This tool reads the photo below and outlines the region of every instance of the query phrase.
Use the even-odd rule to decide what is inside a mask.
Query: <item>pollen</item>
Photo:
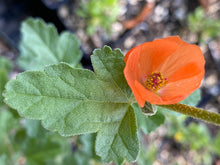
[[[164,78],[162,74],[159,72],[154,72],[151,74],[147,75],[147,79],[145,83],[144,84],[145,87],[150,90],[154,92],[156,92],[166,85],[167,82],[167,78]]]

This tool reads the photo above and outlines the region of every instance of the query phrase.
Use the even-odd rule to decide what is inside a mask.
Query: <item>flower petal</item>
[[[204,72],[204,69],[196,63],[191,63],[187,64],[178,70],[176,71],[171,75],[170,75],[168,79],[169,83],[172,82],[178,81],[182,79],[186,79],[197,75],[201,73],[202,72]],[[202,64],[201,62],[200,64]]]
[[[126,63],[128,58],[133,50],[137,48],[135,47],[133,48],[127,52],[124,58],[124,62]]]
[[[169,82],[169,77],[182,68],[185,68],[186,65],[191,64],[196,64],[192,67],[194,71],[196,67],[197,69],[195,70],[204,70],[204,66],[205,62],[203,55],[199,47],[198,46],[189,44],[183,41],[182,40],[182,44],[179,46],[178,50],[168,57],[156,70],[161,72],[162,74],[163,72],[164,77],[167,77]],[[188,70],[186,70],[184,74],[184,72],[183,69],[181,72],[183,77],[186,72],[187,74]],[[196,65],[197,67],[194,66]],[[180,76],[179,78],[181,78]]]
[[[139,105],[143,107],[146,100],[152,104],[156,104],[160,105],[167,104],[173,104],[181,101],[184,99],[199,87],[202,79],[204,75],[204,69],[205,61],[201,51],[198,46],[189,44],[181,40],[177,35],[173,37],[168,37],[164,39],[159,39],[152,42],[145,43],[134,48],[129,51],[126,55],[124,59],[126,65],[124,70],[124,74],[127,81]],[[163,77],[167,78],[167,82],[165,86],[156,92],[154,92],[148,89],[143,85],[145,82],[148,75],[154,72],[162,72]]]
[[[123,60],[127,61],[126,62],[126,65],[124,70],[124,74],[129,86],[130,86],[131,89],[137,101],[140,106],[144,106],[145,102],[145,101],[141,96],[137,90],[136,90],[134,82],[138,79],[138,62],[139,62],[138,60],[140,55],[139,50],[140,52],[140,47],[135,47],[135,52],[129,51],[129,58]]]
[[[139,77],[142,77],[152,73],[154,71],[170,56],[176,51],[177,51],[182,41],[181,40],[178,36],[174,36],[172,37],[168,37],[164,39],[159,39],[155,40],[152,42],[148,42],[141,45],[141,49],[140,53],[141,53],[139,61],[140,68]],[[135,51],[133,48],[132,51]]]
[[[171,104],[173,104],[181,101],[184,99],[189,95],[195,91],[200,86],[202,78],[203,78],[204,74],[204,72],[201,72],[201,73],[197,75],[190,78],[185,79],[181,79],[181,80],[169,83],[162,89],[159,92],[160,97],[161,97],[165,104],[169,104],[170,100],[176,101]]]
[[[137,91],[140,93],[142,98],[147,101],[151,103],[151,104],[155,104],[159,102],[163,102],[161,98],[159,98],[161,97],[157,95],[151,91],[147,89],[141,84],[137,81],[135,81],[135,86]],[[141,104],[140,106],[142,107]]]

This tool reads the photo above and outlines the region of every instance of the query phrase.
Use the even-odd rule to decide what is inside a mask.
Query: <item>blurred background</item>
[[[82,64],[84,68],[92,69],[90,58],[93,50],[108,45],[114,48],[120,48],[124,54],[133,47],[148,41],[173,35],[178,35],[187,42],[198,45],[201,49],[206,59],[206,73],[201,87],[202,95],[201,99],[197,106],[211,111],[220,113],[220,7],[220,0],[30,0],[0,0],[0,55],[8,58],[14,63],[11,75],[13,77],[18,73],[22,71],[16,64],[16,60],[19,55],[20,27],[22,21],[29,17],[38,17],[55,25],[59,32],[66,30],[70,31],[76,35],[81,43],[81,49],[83,53]],[[146,134],[140,131],[141,147],[141,152],[137,162],[130,164],[137,165],[177,165],[220,165],[220,128],[185,116],[178,117],[174,115],[168,115],[165,124],[159,127],[156,131]],[[89,154],[85,151],[93,152],[92,144],[85,143],[95,137],[75,137],[67,140],[71,147],[71,155],[77,154],[72,162],[68,160],[65,164],[95,164],[101,164],[98,157],[97,159],[93,154]],[[28,153],[27,144],[25,144],[26,147],[21,148],[22,154],[17,155],[13,152],[10,152],[12,164],[16,164],[21,165],[26,164],[26,153]],[[51,155],[50,159],[55,159],[59,163],[60,152]],[[47,164],[51,161],[37,162],[34,164]],[[34,140],[28,143],[37,145]],[[80,153],[78,151],[87,145],[88,148],[84,148]],[[5,157],[0,156],[0,163]],[[34,127],[39,131],[38,124]],[[40,159],[48,159],[45,157],[40,157]],[[8,132],[13,132],[15,128],[12,129]],[[10,147],[10,142],[5,146]],[[5,151],[0,150],[0,155]],[[87,159],[86,163],[82,159]]]

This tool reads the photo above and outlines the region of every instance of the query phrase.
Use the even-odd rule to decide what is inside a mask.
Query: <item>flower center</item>
[[[162,74],[159,72],[153,72],[152,74],[148,75],[147,74],[147,79],[145,83],[144,84],[146,88],[153,91],[154,92],[156,92],[166,85],[167,81],[167,78],[164,78]]]

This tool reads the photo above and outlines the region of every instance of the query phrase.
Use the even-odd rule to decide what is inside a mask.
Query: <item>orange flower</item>
[[[124,75],[139,105],[143,107],[146,101],[152,104],[164,105],[169,104],[173,104],[181,101],[184,99],[199,87],[204,75],[204,69],[205,61],[202,52],[198,46],[189,44],[183,41],[177,36],[167,37],[168,38],[154,40],[153,42],[148,42],[135,47],[128,52],[125,57],[124,60],[126,64],[124,71]]]

